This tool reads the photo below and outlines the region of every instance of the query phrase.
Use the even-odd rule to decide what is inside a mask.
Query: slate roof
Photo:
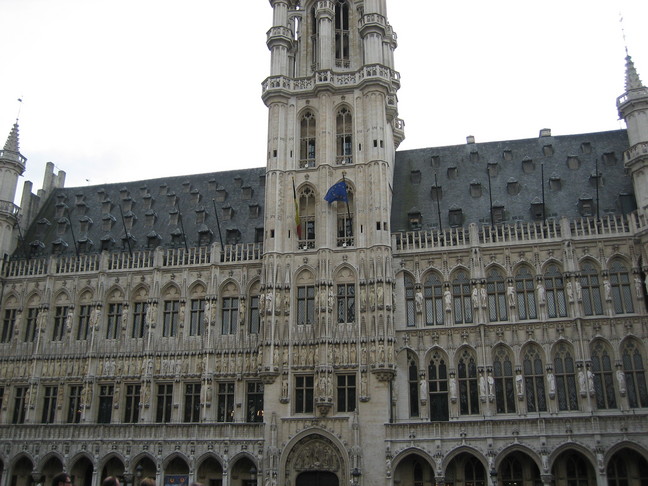
[[[565,216],[570,219],[596,214],[596,201],[600,216],[624,214],[635,209],[631,178],[626,174],[623,163],[623,152],[628,146],[626,130],[563,136],[546,136],[530,139],[428,148],[396,152],[393,183],[394,191],[391,221],[392,232],[449,228],[451,224],[465,226],[471,223],[491,224],[490,199],[500,212],[503,223],[537,221],[537,208],[542,202],[542,171],[545,183],[545,218],[550,219]],[[92,186],[56,189],[23,237],[26,244],[18,246],[14,257],[35,256],[57,251],[72,255],[75,239],[85,253],[95,253],[106,249],[122,251],[128,248],[126,237],[128,231],[132,250],[158,247],[184,247],[184,234],[189,247],[208,244],[220,240],[214,206],[218,212],[224,244],[259,242],[263,232],[263,210],[265,191],[265,167]],[[596,164],[600,177],[598,196],[596,188]],[[412,227],[412,216],[420,222],[420,227]]]
[[[535,221],[532,204],[542,204],[542,174],[544,170],[545,213],[546,219],[564,217],[575,219],[587,215],[587,199],[593,204],[592,216],[596,216],[596,164],[601,177],[598,190],[599,216],[627,213],[635,209],[632,182],[624,170],[623,153],[628,147],[626,130],[563,136],[542,136],[538,138],[429,148],[397,152],[393,185],[394,191],[391,221],[392,233],[413,230],[410,216],[420,214],[421,230],[439,229],[439,211],[441,215],[441,227],[445,229],[451,227],[450,210],[461,210],[461,225],[465,226],[471,223],[490,224],[489,172],[493,206],[502,208],[502,223],[526,222]]]

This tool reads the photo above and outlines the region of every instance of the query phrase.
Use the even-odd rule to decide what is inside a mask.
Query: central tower
[[[350,480],[352,470],[362,470],[361,449],[368,455],[381,450],[381,427],[389,418],[391,408],[390,383],[394,373],[393,276],[389,227],[395,150],[404,137],[402,121],[398,119],[397,94],[400,82],[392,60],[397,38],[387,20],[386,0],[269,0],[273,10],[273,25],[266,35],[271,56],[271,74],[263,83],[263,100],[269,111],[261,311],[263,322],[263,369],[266,385],[266,421],[273,423],[269,436],[268,473],[280,483],[301,484],[293,459],[299,456],[298,445],[309,438],[292,436],[288,418],[315,416],[320,420],[354,421],[357,435],[350,435],[344,442],[357,449],[336,452],[345,467],[340,472],[314,467],[301,467],[303,482],[315,474],[337,474],[341,484]],[[374,432],[364,441],[361,431],[366,427]],[[321,436],[335,449],[336,438]],[[280,454],[278,443],[291,444],[283,450]],[[365,468],[364,480],[369,480],[371,472]]]

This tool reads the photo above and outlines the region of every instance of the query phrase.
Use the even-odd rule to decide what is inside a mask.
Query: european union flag
[[[330,204],[335,201],[341,201],[348,202],[348,198],[347,189],[345,181],[341,181],[331,186],[324,197],[325,200]]]

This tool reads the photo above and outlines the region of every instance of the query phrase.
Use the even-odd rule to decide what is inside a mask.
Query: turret
[[[638,207],[642,212],[648,208],[648,151],[648,88],[644,87],[635,68],[632,58],[628,55],[626,59],[626,92],[617,99],[617,106],[620,118],[624,119],[626,123],[629,142],[629,148],[624,154],[624,160],[625,166],[632,175],[636,199]]]
[[[19,208],[14,203],[18,181],[18,177],[24,173],[27,159],[20,154],[19,145],[19,131],[18,122],[16,121],[11,130],[3,149],[0,152],[0,255],[5,255],[11,252],[15,248],[14,227],[17,221],[17,217]]]

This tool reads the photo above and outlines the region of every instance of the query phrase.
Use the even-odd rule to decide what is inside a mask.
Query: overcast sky
[[[25,178],[40,188],[45,162],[50,161],[67,173],[67,187],[251,167],[265,166],[267,111],[260,98],[262,81],[269,73],[270,56],[264,41],[273,19],[268,0],[0,0],[0,63],[0,138],[3,145],[19,110],[18,96],[23,98],[20,116],[21,153],[29,158]],[[396,68],[401,73],[402,87],[399,93],[399,116],[406,121],[406,139],[399,149],[462,144],[470,134],[479,142],[537,137],[540,128],[551,128],[554,135],[611,130],[625,127],[618,119],[614,100],[624,92],[624,43],[619,15],[622,11],[627,45],[644,83],[648,85],[648,0],[451,0],[388,0],[388,17],[397,34]]]

